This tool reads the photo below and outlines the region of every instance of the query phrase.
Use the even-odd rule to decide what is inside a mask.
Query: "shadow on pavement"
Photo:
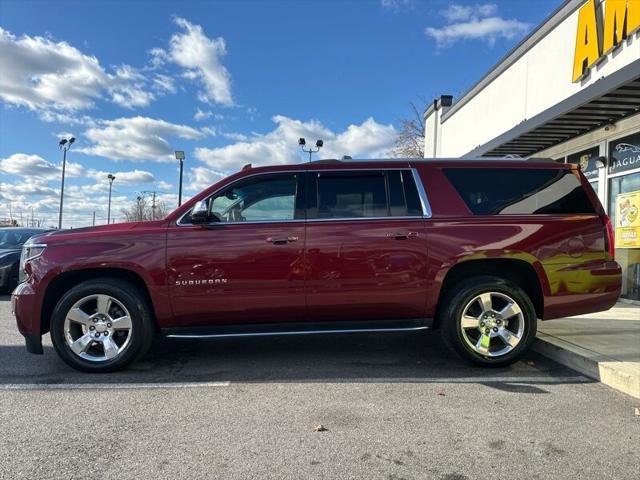
[[[573,371],[531,353],[525,361],[507,368],[489,369],[471,366],[450,353],[442,344],[439,333],[435,331],[417,333],[401,333],[381,335],[366,334],[230,339],[220,339],[209,341],[157,340],[147,355],[124,371],[109,374],[89,375],[74,371],[59,359],[50,345],[45,345],[45,353],[42,357],[28,354],[22,345],[0,346],[0,384],[119,383],[230,382],[234,383],[339,382],[361,383],[370,382],[415,383],[478,383],[504,391],[519,393],[548,393],[539,386],[561,383],[586,383],[591,381]]]

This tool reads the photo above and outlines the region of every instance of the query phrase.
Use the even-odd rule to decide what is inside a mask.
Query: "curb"
[[[537,338],[532,346],[533,350],[540,354],[577,371],[610,387],[640,400],[640,363],[624,362],[606,356],[545,333],[538,331]]]

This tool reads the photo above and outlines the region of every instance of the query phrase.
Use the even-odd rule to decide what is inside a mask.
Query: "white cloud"
[[[493,15],[497,12],[497,4],[483,4],[467,5],[451,4],[440,13],[450,22],[454,22],[468,20],[473,18],[486,17]]]
[[[107,177],[110,173],[115,176],[114,185],[118,184],[131,185],[138,185],[151,183],[155,182],[155,177],[151,172],[139,170],[138,169],[132,171],[116,172],[108,172],[92,170],[87,175],[99,182],[105,181],[103,182],[108,185]]]
[[[409,9],[413,7],[413,0],[380,0],[380,3],[383,9],[391,10],[395,12],[398,12],[405,9]]]
[[[323,139],[325,145],[318,158],[340,158],[344,155],[371,157],[387,156],[393,147],[396,131],[392,125],[383,125],[370,118],[359,125],[350,125],[345,131],[338,133],[333,132],[316,120],[305,122],[282,116],[276,116],[272,119],[277,127],[267,134],[254,134],[249,138],[224,147],[212,148],[196,148],[194,156],[216,171],[226,173],[240,169],[245,164],[261,165],[295,163],[302,159],[301,152],[297,142],[298,138],[305,137],[310,143],[318,139]]]
[[[203,167],[193,167],[187,174],[189,182],[186,186],[185,190],[194,192],[198,192],[208,187],[214,183],[222,179],[225,175],[224,173],[215,171],[209,168]]]
[[[199,108],[197,108],[196,112],[194,115],[194,120],[198,121],[202,121],[208,119],[214,114],[210,111],[204,111]]]
[[[448,24],[438,28],[434,27],[425,27],[425,34],[435,40],[438,47],[446,47],[460,40],[482,40],[488,42],[491,46],[499,37],[509,40],[520,37],[529,31],[532,25],[515,19],[507,19],[497,16],[497,4],[484,4],[466,5],[452,4],[441,12]]]
[[[203,88],[197,98],[206,103],[216,103],[227,106],[234,104],[231,92],[231,77],[228,71],[221,62],[222,58],[226,55],[226,43],[222,37],[212,39],[206,36],[201,26],[190,22],[183,18],[177,17],[173,20],[183,31],[174,34],[171,38],[168,50],[157,48],[151,50],[152,60],[152,65],[160,66],[170,61],[184,68],[183,77],[199,81]]]
[[[184,125],[170,123],[163,120],[137,116],[126,118],[120,118],[113,120],[100,121],[98,125],[89,128],[83,135],[93,144],[87,147],[77,149],[82,153],[100,156],[116,160],[123,160],[169,162],[174,160],[170,139],[177,137],[188,140],[196,140],[204,138],[215,133],[210,129],[197,129]]]
[[[153,81],[153,87],[158,91],[164,93],[177,93],[177,88],[175,84],[175,80],[171,77],[167,75],[157,73],[159,74],[155,74]]]
[[[59,175],[61,172],[61,164],[55,164],[44,159],[37,155],[19,153],[15,153],[8,157],[0,160],[0,172],[20,176],[26,179],[27,181],[35,179],[50,179],[52,175]],[[77,177],[83,175],[84,171],[83,167],[79,164],[67,161],[66,166],[65,175],[71,177]]]
[[[145,90],[146,79],[129,65],[122,65],[112,73],[107,72],[100,64],[97,58],[86,54],[64,41],[56,42],[45,37],[23,35],[19,38],[0,27],[0,98],[7,103],[26,107],[32,110],[52,110],[73,111],[93,107],[96,99],[106,98],[122,106],[130,108],[148,105],[155,97]]]
[[[173,189],[173,185],[165,181],[160,181],[156,182],[156,185],[159,190],[171,190]]]
[[[220,134],[225,138],[236,141],[247,141],[249,137],[246,135],[241,133],[235,132],[229,132],[225,133]]]

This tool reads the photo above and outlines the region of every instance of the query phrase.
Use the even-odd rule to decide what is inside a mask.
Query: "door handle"
[[[416,238],[418,235],[418,233],[413,231],[409,231],[411,232],[401,232],[391,233],[387,235],[387,236],[396,240],[404,240],[412,238]]]
[[[269,237],[265,240],[268,242],[277,245],[282,245],[298,241],[298,237],[296,236],[289,236],[285,237],[279,237],[275,238],[273,237]]]

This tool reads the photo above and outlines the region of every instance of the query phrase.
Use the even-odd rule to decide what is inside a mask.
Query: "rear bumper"
[[[615,305],[621,295],[622,271],[618,263],[614,261],[606,261],[591,265],[587,268],[574,266],[547,272],[550,280],[550,291],[544,295],[544,314],[542,319],[546,320],[591,313],[608,310]]]
[[[16,319],[17,326],[20,333],[25,337],[26,347],[28,352],[38,354],[43,354],[39,317],[36,314],[36,297],[32,286],[28,283],[21,283],[13,292],[11,298],[11,303],[12,311]]]

